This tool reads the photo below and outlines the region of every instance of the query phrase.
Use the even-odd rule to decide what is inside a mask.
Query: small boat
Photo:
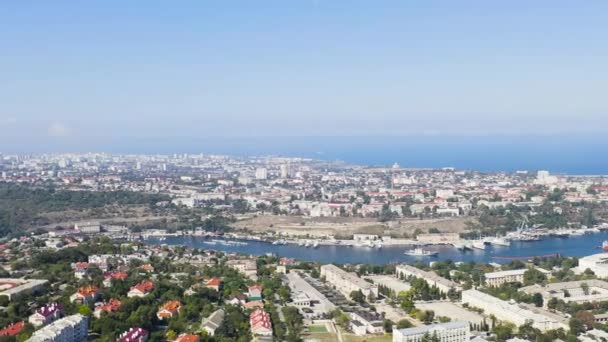
[[[568,231],[564,229],[558,229],[551,233],[551,235],[560,238],[566,238],[570,235],[569,231]]]
[[[319,242],[317,241],[316,240],[313,244],[313,248],[318,248],[319,246]]]
[[[464,243],[458,242],[454,242],[452,245],[458,250],[464,251],[466,247]]]
[[[511,245],[510,241],[507,239],[502,237],[498,237],[497,235],[497,237],[490,239],[489,242],[490,244],[498,246],[507,246],[507,247]]]
[[[604,241],[602,244],[602,248],[604,252],[608,252],[608,241]]]
[[[422,248],[416,248],[412,250],[405,251],[404,254],[411,256],[437,256],[438,254],[438,252],[434,251],[423,250]]]
[[[486,245],[484,241],[482,240],[476,240],[472,242],[472,247],[476,249],[484,250],[486,249]]]

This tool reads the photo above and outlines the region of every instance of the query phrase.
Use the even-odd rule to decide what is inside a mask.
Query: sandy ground
[[[484,317],[481,315],[474,312],[468,310],[454,303],[450,302],[443,301],[441,302],[417,303],[415,305],[417,309],[424,310],[430,310],[434,311],[436,316],[445,316],[450,318],[454,321],[459,320],[463,320],[468,321],[474,323],[481,323]]]
[[[468,225],[476,222],[476,218],[466,217],[447,218],[423,220],[417,219],[404,219],[387,223],[382,223],[370,218],[349,218],[339,217],[317,218],[286,216],[269,216],[248,217],[238,220],[233,226],[238,229],[247,229],[256,232],[278,231],[292,235],[305,235],[316,236],[339,235],[345,236],[357,233],[384,235],[390,235],[401,237],[406,234],[411,236],[417,228],[427,233],[430,228],[436,228],[442,232],[464,232]]]
[[[370,276],[362,276],[366,279],[370,279],[376,284],[380,284],[388,287],[393,290],[397,293],[404,291],[408,291],[411,287],[408,283],[400,280],[393,276],[383,275],[374,275]]]
[[[374,304],[376,308],[377,312],[381,313],[384,312],[386,318],[396,323],[397,322],[403,319],[407,319],[415,326],[421,325],[422,323],[411,317],[405,313],[402,309],[398,308],[394,308],[387,304],[382,303]]]

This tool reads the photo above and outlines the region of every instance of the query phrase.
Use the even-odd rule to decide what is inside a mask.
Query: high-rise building
[[[537,172],[537,176],[535,182],[536,184],[543,185],[553,185],[557,183],[559,179],[555,176],[551,176],[549,172],[550,171],[541,170]]]
[[[280,177],[284,179],[289,178],[290,176],[290,168],[289,164],[284,164],[280,166]]]
[[[255,174],[255,178],[259,180],[266,180],[267,178],[267,169],[265,168],[257,168]]]
[[[29,342],[81,342],[86,340],[88,335],[88,317],[78,314],[65,317],[54,322],[35,332],[30,339],[26,340]]]

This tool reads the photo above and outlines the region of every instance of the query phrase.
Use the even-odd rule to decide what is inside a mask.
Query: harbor
[[[463,243],[462,247],[449,244],[419,246],[414,240],[407,244],[401,244],[372,242],[364,243],[352,240],[281,240],[267,241],[259,237],[248,237],[229,235],[222,237],[197,236],[191,235],[150,236],[143,241],[148,244],[180,245],[198,248],[255,255],[272,254],[306,261],[326,263],[362,263],[381,264],[405,262],[443,260],[489,262],[505,263],[515,259],[528,259],[537,256],[549,256],[560,255],[577,257],[601,252],[604,241],[608,240],[608,231],[599,229],[582,234],[571,234],[566,238],[552,234],[542,234],[531,240],[508,240],[508,244],[490,237],[474,241],[467,247],[468,241]],[[418,253],[405,254],[408,250],[414,251],[418,246],[424,251],[432,253],[432,255],[414,255]]]

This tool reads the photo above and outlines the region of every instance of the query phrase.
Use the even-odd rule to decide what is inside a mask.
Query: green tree
[[[542,307],[543,305],[543,298],[541,294],[539,293],[535,293],[533,296],[533,302],[536,307]]]
[[[537,269],[532,268],[524,272],[524,285],[528,286],[529,285],[540,284],[544,283],[547,279],[545,274]]]
[[[584,322],[579,318],[577,317],[572,317],[569,321],[569,325],[570,331],[572,334],[577,335],[584,332],[586,330]]]
[[[515,326],[511,323],[507,322],[501,322],[494,327],[493,332],[498,336],[496,337],[500,340],[506,340],[512,337]]]
[[[356,302],[359,303],[364,303],[365,301],[365,296],[360,289],[356,291],[352,291],[350,294],[351,299]]]
[[[406,319],[402,319],[397,322],[397,328],[400,329],[404,329],[412,327],[413,325],[410,321]]]
[[[580,286],[585,296],[588,296],[589,294],[589,285],[586,283],[581,283],[581,285]]]

